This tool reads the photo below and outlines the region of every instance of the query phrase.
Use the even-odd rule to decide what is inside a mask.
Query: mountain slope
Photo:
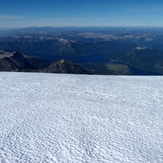
[[[31,57],[21,53],[17,52],[11,52],[2,50],[1,52],[0,50],[0,71],[32,71],[38,69],[43,68],[48,65],[48,62],[45,61],[40,59],[41,58],[35,57]]]
[[[153,49],[141,47],[137,47],[135,48],[130,50],[123,53],[112,55],[109,56],[110,63],[111,62],[116,63],[120,63],[125,64],[129,66],[134,69],[135,68],[145,72],[146,71],[151,72],[151,74],[163,74],[163,52]]]
[[[44,70],[45,72],[56,73],[62,73],[77,74],[90,74],[89,72],[80,66],[75,64],[72,62],[68,60],[63,59],[61,60],[60,60],[52,64],[47,68]]]

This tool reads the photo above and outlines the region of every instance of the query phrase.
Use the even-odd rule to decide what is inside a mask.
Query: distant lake
[[[108,54],[95,54],[84,56],[72,56],[74,57],[70,56],[72,57],[57,56],[46,54],[38,54],[40,55],[36,55],[42,58],[46,59],[52,62],[53,62],[63,59],[67,59],[73,61],[71,62],[80,63],[91,63],[89,62],[94,63],[106,63],[107,61]]]

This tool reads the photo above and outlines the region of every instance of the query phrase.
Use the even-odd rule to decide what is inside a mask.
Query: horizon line
[[[68,26],[64,25],[66,26],[26,26],[22,27],[24,26],[20,27],[0,27],[0,30],[10,30],[19,29],[34,28],[163,28],[163,26],[154,26],[142,25],[138,26],[124,25],[118,25],[102,26],[92,26],[94,25],[90,26],[92,25],[88,26],[77,26],[71,25],[73,26]]]

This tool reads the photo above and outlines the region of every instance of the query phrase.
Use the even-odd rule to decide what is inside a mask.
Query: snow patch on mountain
[[[138,50],[142,51],[141,50],[151,49],[147,47],[136,47],[133,49]]]

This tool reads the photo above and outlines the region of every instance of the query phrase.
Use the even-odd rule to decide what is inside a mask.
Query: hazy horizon
[[[1,31],[6,30],[14,30],[30,28],[52,28],[56,29],[54,28],[58,29],[58,28],[62,29],[66,28],[64,29],[103,29],[116,28],[114,29],[119,28],[124,28],[139,29],[162,29],[163,27],[163,26],[23,26],[25,27],[21,26],[23,27],[0,27],[0,29]]]
[[[135,1],[127,0],[122,1],[120,0],[103,0],[102,2],[99,0],[90,1],[90,0],[77,1],[73,0],[50,0],[46,1],[42,0],[38,1],[27,0],[29,1],[19,0],[11,1],[13,0],[4,1],[6,0],[1,0],[0,5],[0,28],[17,28],[34,27],[32,26],[39,27],[47,26],[58,27],[129,27],[143,27],[163,27],[162,17],[163,13],[163,1],[157,0],[157,3],[152,0],[139,0]]]

